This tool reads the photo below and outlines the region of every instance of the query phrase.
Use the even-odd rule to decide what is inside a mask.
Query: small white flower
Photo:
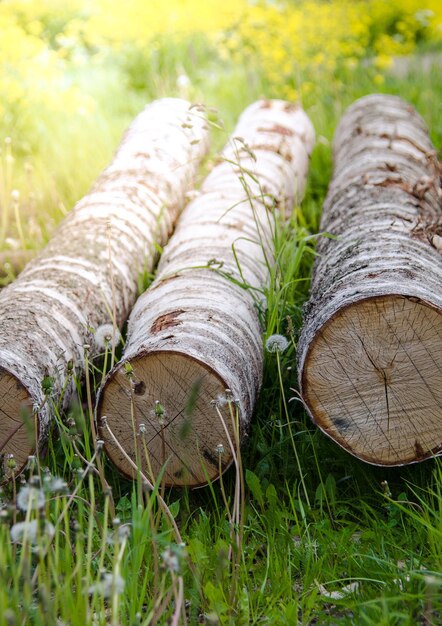
[[[279,353],[284,352],[288,348],[289,344],[288,340],[282,335],[278,334],[274,334],[269,336],[265,343],[265,347],[268,352],[274,353],[278,352]]]
[[[17,507],[23,511],[42,509],[45,505],[45,496],[44,492],[40,489],[32,486],[23,486],[17,496]]]
[[[88,589],[89,596],[96,593],[105,599],[111,597],[116,594],[118,595],[124,592],[125,580],[120,576],[107,572],[103,572],[99,581],[91,585]]]
[[[11,191],[11,199],[16,202],[18,202],[20,198],[20,194],[19,190],[15,189]]]
[[[103,324],[96,329],[94,338],[96,345],[101,349],[106,349],[110,347],[116,347],[120,343],[121,339],[121,335],[120,331],[111,324]]]
[[[27,540],[30,544],[35,545],[38,543],[39,536],[44,536],[51,540],[55,533],[55,528],[50,522],[46,521],[39,528],[39,521],[37,520],[30,521],[20,522],[13,525],[10,530],[10,534],[12,543],[22,543]]]

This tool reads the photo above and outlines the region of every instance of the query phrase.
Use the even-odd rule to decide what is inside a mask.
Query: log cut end
[[[418,461],[442,452],[442,312],[417,298],[394,295],[365,299],[340,309],[322,327],[312,340],[302,368],[301,381],[303,398],[313,419],[324,432],[352,454],[370,463],[381,465],[400,465]]]
[[[235,441],[235,430],[234,423],[236,410],[224,381],[208,366],[184,354],[164,351],[147,353],[121,363],[111,372],[101,392],[97,408],[99,427],[108,455],[120,471],[132,478],[136,478],[137,472],[127,459],[125,453],[136,463],[150,480],[154,483],[160,475],[167,486],[187,485],[193,487],[201,486],[218,477],[231,463],[233,459],[229,440]]]
[[[5,369],[0,368],[0,461],[0,482],[8,480],[13,474],[17,475],[22,471],[27,462],[29,456],[35,448],[34,419],[32,412],[32,398],[26,389],[18,379]]]

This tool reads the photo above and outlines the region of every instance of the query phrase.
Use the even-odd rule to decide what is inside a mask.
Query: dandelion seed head
[[[62,478],[58,477],[52,477],[48,480],[47,485],[48,491],[52,493],[66,493],[67,491],[67,484]]]
[[[5,239],[5,244],[10,248],[14,250],[18,250],[20,247],[20,242],[16,239],[9,237]]]
[[[177,78],[176,83],[178,88],[187,88],[191,83],[190,79],[185,73],[181,73]]]
[[[179,571],[179,560],[177,554],[169,547],[164,551],[162,552],[161,556],[163,563],[164,568],[171,572],[176,573]]]
[[[125,582],[121,576],[108,572],[102,572],[99,581],[89,586],[88,591],[89,595],[97,594],[105,599],[112,597],[114,594],[119,595],[124,592]]]
[[[37,545],[39,537],[44,536],[51,540],[55,533],[55,527],[50,522],[46,521],[42,524],[37,520],[32,520],[30,521],[19,522],[13,525],[10,530],[10,535],[12,543],[22,543],[26,541],[33,545]]]
[[[118,528],[117,532],[119,540],[122,541],[126,539],[130,536],[131,530],[129,525],[127,524],[123,524]]]
[[[218,394],[215,399],[213,399],[210,403],[219,408],[220,408],[228,404],[229,401],[225,394]]]
[[[271,353],[282,353],[288,348],[289,344],[288,340],[283,335],[277,334],[273,334],[266,339],[265,346],[266,350]]]
[[[45,505],[46,500],[44,492],[40,489],[36,487],[32,486],[23,486],[20,490],[17,496],[17,506],[21,511],[35,510],[42,509]]]
[[[442,586],[442,578],[439,577],[431,574],[427,574],[425,575],[424,576],[424,580],[427,586],[432,587],[438,588],[438,587]]]
[[[116,347],[120,343],[121,339],[121,335],[120,331],[111,324],[103,324],[97,328],[95,332],[94,339],[96,344],[99,349],[107,349],[110,347]]]
[[[0,511],[0,523],[1,523],[9,519],[11,515],[11,511],[7,508],[1,508]]]

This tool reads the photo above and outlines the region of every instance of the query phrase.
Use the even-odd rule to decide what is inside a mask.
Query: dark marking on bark
[[[164,314],[160,316],[155,320],[150,329],[150,333],[157,333],[163,330],[171,327],[178,326],[181,322],[177,318],[185,312],[181,309]]]
[[[268,127],[257,128],[258,132],[262,132],[275,133],[285,136],[292,136],[296,133],[290,129],[278,124],[274,124],[272,128]]]
[[[289,112],[298,110],[300,107],[301,106],[297,103],[286,103],[284,106],[284,111],[285,111]]]
[[[429,455],[437,455],[441,453],[442,451],[442,443],[434,447],[429,451]]]
[[[335,419],[333,422],[334,426],[340,431],[344,431],[344,432],[348,431],[351,427],[351,423],[346,419],[343,417],[342,417]]]
[[[134,387],[134,391],[135,395],[142,395],[144,394],[146,390],[146,386],[144,382],[145,381],[139,381],[141,382],[135,383]]]
[[[178,470],[174,472],[174,477],[178,479],[182,478],[183,474],[183,470],[181,469]]]
[[[260,150],[269,152],[273,152],[281,156],[288,162],[292,162],[292,157],[288,149],[283,151],[283,145],[278,146],[278,147],[267,144],[258,144],[253,146],[253,151]],[[238,175],[240,172],[238,170]],[[263,130],[265,129],[260,129]]]
[[[418,440],[415,440],[415,444],[414,445],[416,457],[419,458],[425,457],[427,453],[425,453],[423,448]]]
[[[405,298],[414,303],[418,303],[420,302],[420,298],[413,296],[404,296]]]
[[[397,166],[394,164],[385,162],[385,167],[388,171],[392,172],[396,172],[397,170]]]
[[[442,253],[442,217],[438,215],[424,215],[421,205],[419,208],[421,213],[412,229],[409,231],[412,237],[430,245],[440,253]]]
[[[410,193],[410,186],[404,182],[401,178],[387,178],[383,180],[378,182],[370,183],[377,187],[390,187],[394,186],[399,188],[403,190],[408,193]],[[369,184],[370,182],[367,174],[365,184]]]
[[[218,469],[219,464],[218,459],[217,457],[206,449],[202,452],[203,456],[214,468]]]

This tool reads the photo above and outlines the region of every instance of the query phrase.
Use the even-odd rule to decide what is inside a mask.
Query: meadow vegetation
[[[31,458],[24,476],[3,487],[0,497],[0,626],[180,624],[334,624],[393,625],[442,624],[442,463],[437,459],[405,468],[387,469],[369,466],[347,455],[312,426],[298,399],[295,367],[296,343],[307,293],[320,212],[332,169],[331,138],[342,111],[357,97],[376,91],[401,95],[415,106],[429,126],[436,148],[442,144],[440,57],[442,34],[442,4],[434,0],[336,0],[266,1],[132,0],[116,3],[110,0],[3,0],[0,4],[0,251],[41,249],[65,213],[81,197],[110,158],[125,127],[146,102],[161,96],[183,96],[211,107],[213,150],[221,148],[241,109],[260,96],[299,100],[313,121],[317,134],[306,198],[287,224],[279,224],[275,234],[276,258],[263,319],[263,345],[274,333],[285,336],[284,351],[265,350],[264,383],[251,433],[235,465],[218,482],[196,491],[163,489],[160,481],[150,489],[141,478],[133,484],[120,477],[105,459],[90,430],[93,396],[77,380],[78,396],[68,414],[62,414],[49,394],[58,423],[46,454]],[[108,343],[103,345],[103,359],[90,363],[87,389],[94,392],[110,360]],[[110,488],[103,488],[96,469],[103,461]],[[399,72],[397,56],[409,56]]]

